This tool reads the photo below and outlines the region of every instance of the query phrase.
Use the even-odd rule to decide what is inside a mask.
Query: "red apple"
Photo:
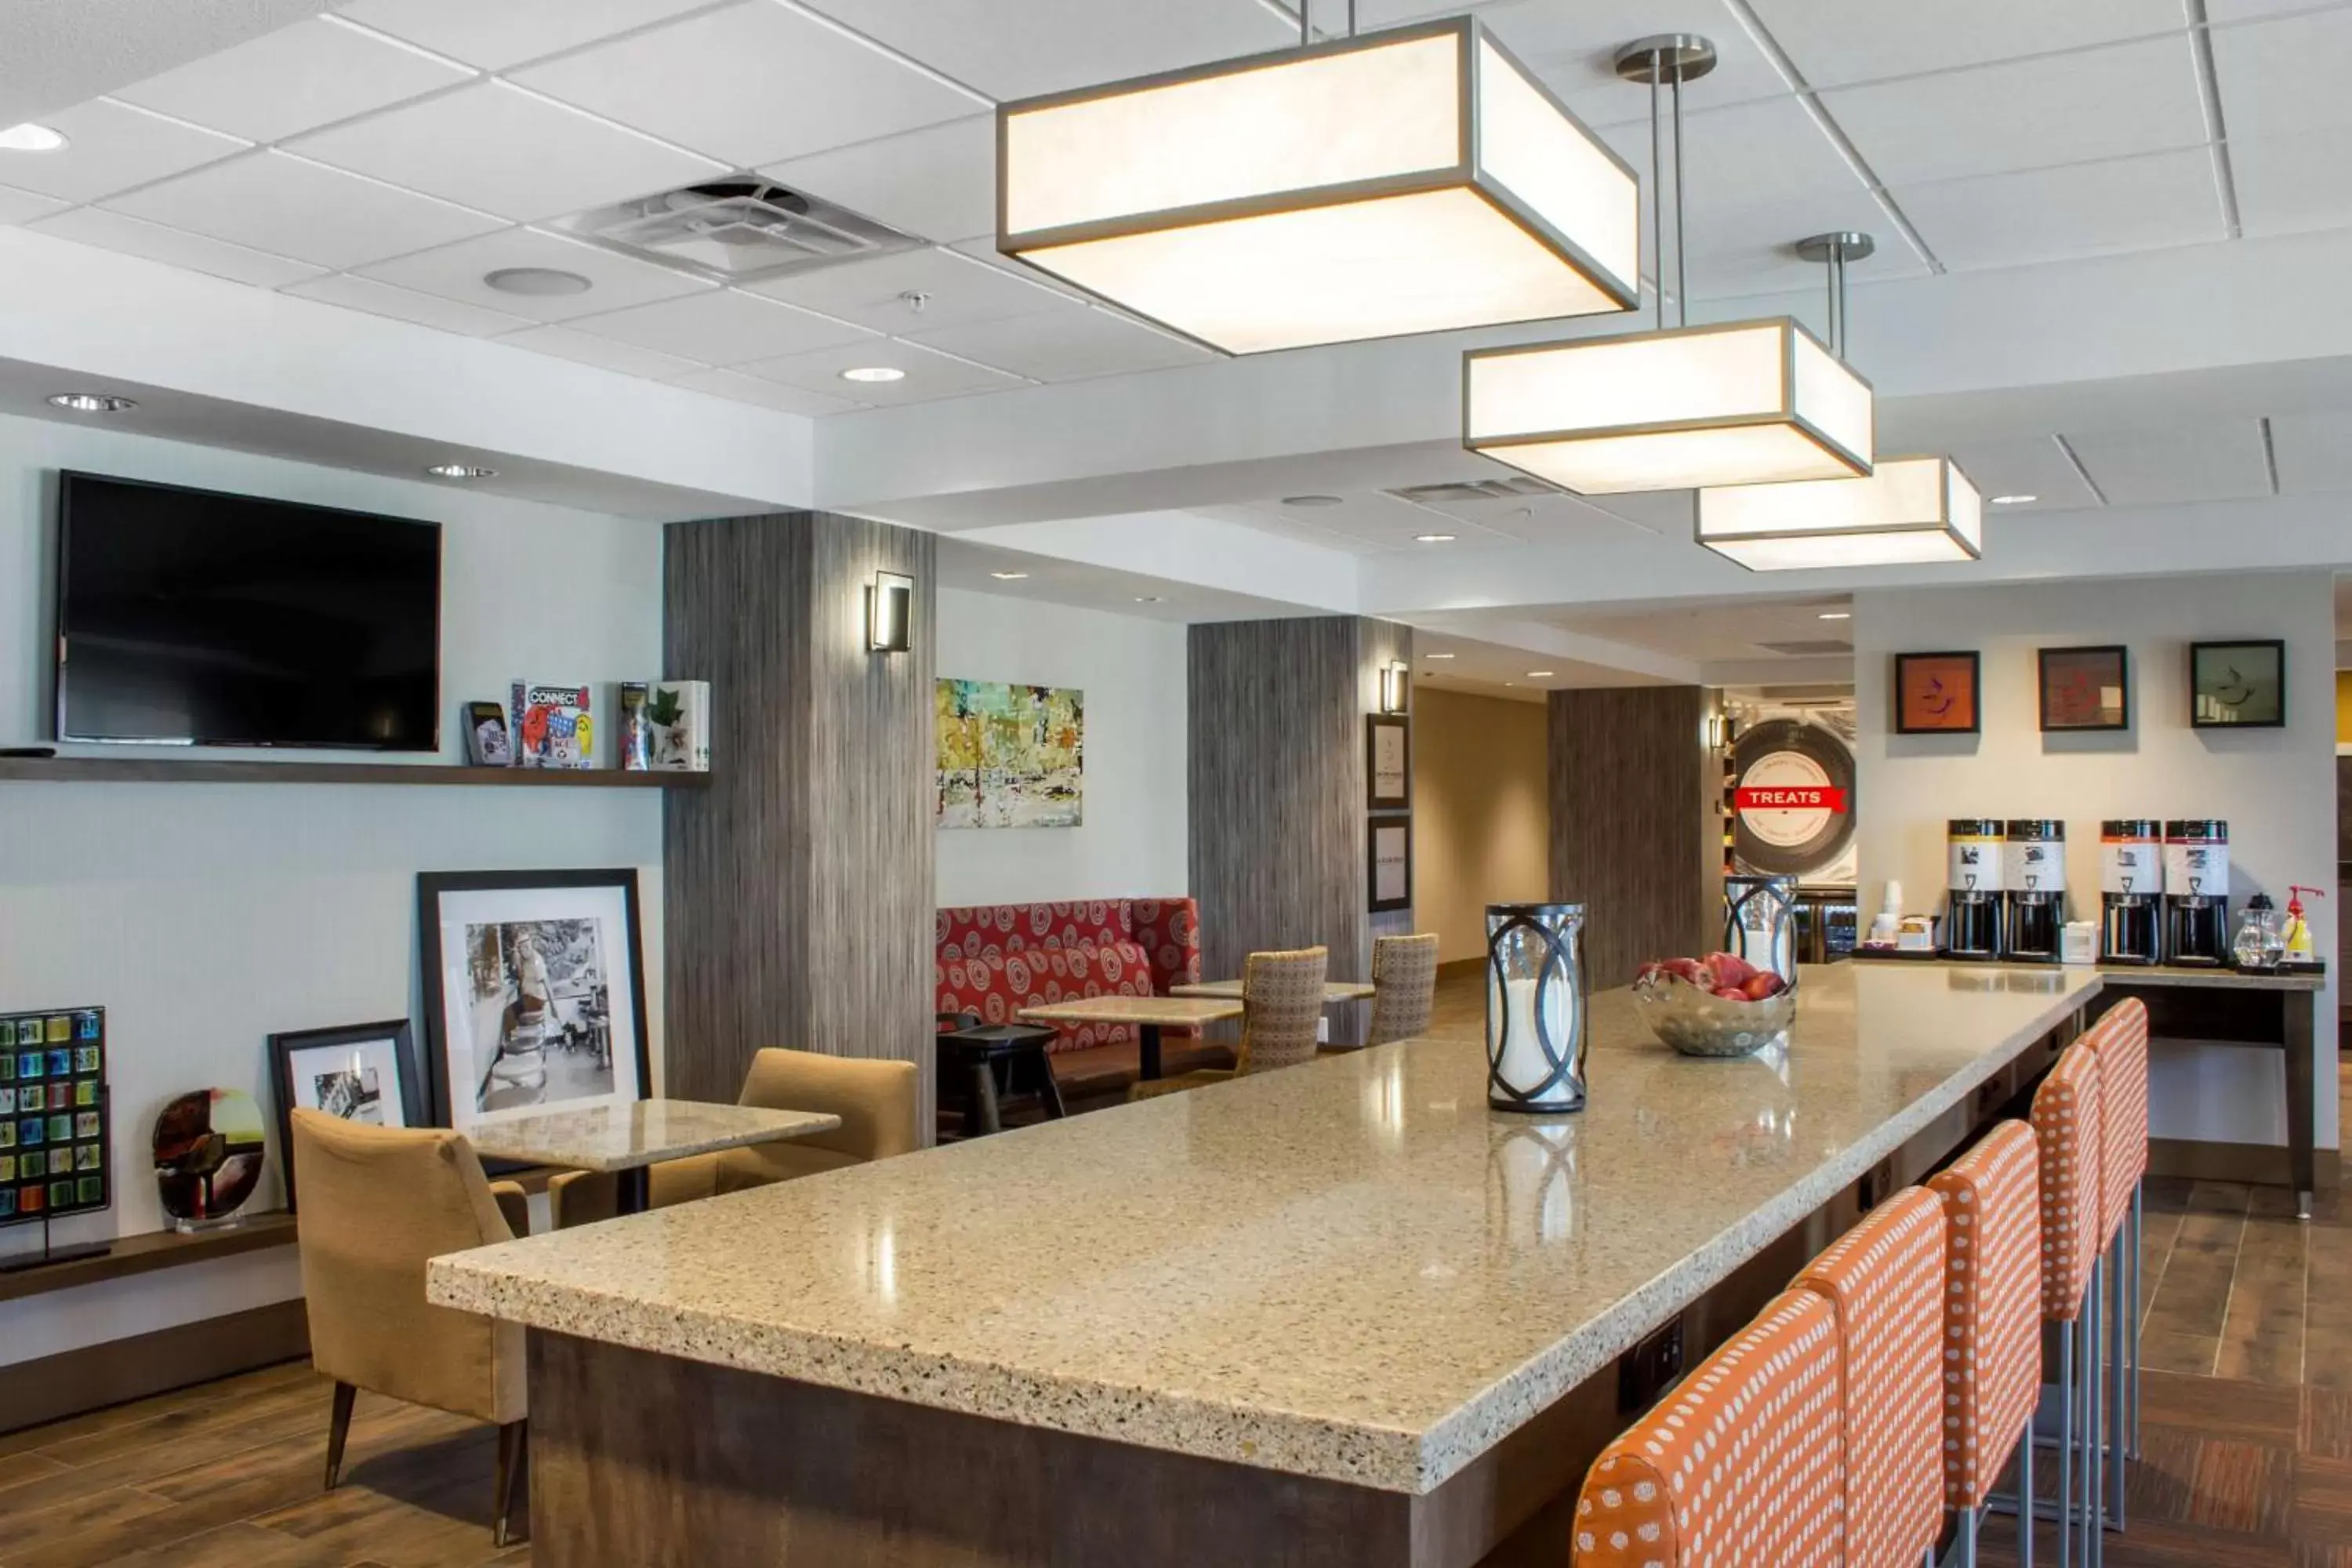
[[[1735,986],[1744,984],[1758,973],[1755,966],[1735,954],[1719,952],[1708,954],[1704,962],[1713,972],[1719,984]]]
[[[1712,993],[1715,996],[1727,1000],[1743,1001],[1750,1000],[1745,992],[1736,987],[1723,986],[1715,989]]]
[[[1747,998],[1752,1001],[1763,1001],[1779,994],[1784,987],[1784,983],[1778,974],[1768,971],[1756,973],[1740,988]]]
[[[1688,983],[1712,989],[1714,981],[1697,960],[1687,958],[1677,958],[1664,961],[1662,966],[1665,971]]]

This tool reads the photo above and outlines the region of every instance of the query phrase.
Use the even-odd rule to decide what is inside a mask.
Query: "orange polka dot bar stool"
[[[1845,1563],[1840,1388],[1842,1352],[1835,1311],[1827,1300],[1804,1289],[1778,1296],[1746,1329],[1696,1368],[1661,1405],[1603,1451],[1586,1477],[1577,1505],[1572,1561],[1576,1568],[1840,1568]]]
[[[2095,1565],[2101,1553],[2097,1373],[2102,1186],[2103,1100],[2098,1058],[2079,1040],[2067,1047],[2034,1095],[2031,1116],[2039,1149],[2042,1319],[2058,1326],[2060,1345],[2057,1517],[2061,1568],[2076,1560]],[[2084,1434],[2079,1443],[2075,1430],[2078,1413]]]
[[[2141,1196],[2148,1152],[2148,1016],[2143,1001],[2130,997],[2109,1010],[2082,1038],[2098,1058],[2102,1088],[2103,1134],[2099,1230],[2107,1251],[2108,1294],[2105,1308],[2110,1321],[2106,1354],[2113,1383],[2103,1412],[2111,1431],[2106,1446],[2110,1461],[2105,1500],[2105,1523],[2112,1530],[2124,1529],[2126,1479],[2122,1458],[2137,1455],[2138,1394],[2138,1351]]]
[[[1886,1201],[1804,1268],[1795,1284],[1828,1300],[1836,1313],[1843,1352],[1841,1387],[1843,1416],[1846,1561],[1855,1568],[1893,1568],[1930,1557],[1942,1531],[1945,1491],[1941,1438],[1944,1395],[1940,1377],[1947,1254],[1945,1213],[1936,1194],[1915,1186]]]
[[[1959,1568],[1977,1568],[1979,1527],[1995,1482],[2012,1450],[2018,1456],[2020,1497],[2034,1495],[2032,1425],[2040,1395],[2042,1303],[2040,1151],[2033,1130],[2013,1120],[1998,1126],[1963,1157],[1928,1181],[1946,1223],[1947,1279],[1942,1318],[1942,1473],[1945,1504],[1956,1515]],[[2020,1568],[2032,1568],[2032,1531],[2020,1527]]]

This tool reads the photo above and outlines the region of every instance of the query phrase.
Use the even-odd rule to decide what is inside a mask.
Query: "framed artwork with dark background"
[[[275,1089],[278,1143],[289,1213],[297,1208],[289,1112],[298,1107],[365,1124],[393,1129],[428,1126],[425,1092],[408,1019],[272,1034],[268,1039]]]
[[[1895,654],[1895,733],[1902,734],[1977,734],[1981,731],[1980,657],[1973,650]]]
[[[1368,844],[1369,911],[1376,913],[1411,909],[1412,901],[1412,854],[1411,816],[1375,816],[1368,819]]]
[[[2190,724],[2193,729],[2282,728],[2286,722],[2284,640],[2276,639],[2193,642],[2189,649]]]
[[[2038,649],[2039,726],[2043,732],[2114,731],[2131,728],[2127,649],[2121,645]]]
[[[1412,779],[1410,722],[1404,715],[1367,715],[1367,752],[1368,808],[1376,812],[1410,809]]]

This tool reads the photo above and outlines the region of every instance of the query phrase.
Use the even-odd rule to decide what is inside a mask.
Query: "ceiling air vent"
[[[560,227],[617,249],[731,282],[757,279],[811,267],[913,248],[922,242],[830,204],[772,183],[748,176],[719,180],[600,208],[563,220]]]
[[[1852,655],[1854,647],[1850,641],[1832,639],[1798,639],[1794,640],[1759,642],[1754,646],[1769,652],[1789,657],[1822,657]]]
[[[1401,500],[1424,505],[1521,499],[1532,496],[1560,493],[1558,487],[1527,476],[1465,482],[1441,483],[1408,487],[1385,492]]]

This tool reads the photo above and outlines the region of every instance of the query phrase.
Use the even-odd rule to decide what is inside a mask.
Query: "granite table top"
[[[2221,966],[2107,964],[2075,966],[1959,960],[1939,957],[1871,953],[1859,956],[1859,961],[1874,965],[1897,963],[1999,974],[2011,972],[2045,973],[2056,968],[2087,969],[2116,985],[2315,992],[2326,989],[2326,973],[2242,972]]]
[[[1024,1021],[1053,1022],[1121,1023],[1173,1026],[1193,1026],[1241,1016],[1244,1010],[1239,998],[1105,995],[1048,1004],[1023,1009],[1016,1016]]]
[[[1244,994],[1244,980],[1233,979],[1181,984],[1170,987],[1168,994],[1171,997],[1241,999]],[[1328,1005],[1369,999],[1376,995],[1376,987],[1369,983],[1333,981],[1326,983],[1324,1001]]]
[[[970,1142],[435,1260],[427,1282],[434,1302],[582,1337],[1005,1420],[1411,1494],[1430,1492],[1903,1144],[2097,992],[2102,978],[2084,970],[1982,971],[1848,963],[1803,973],[1801,1011],[1787,1044],[1731,1062],[1680,1058],[1645,1033],[1624,990],[1591,998],[1589,1107],[1573,1116],[1533,1117],[1489,1110],[1479,1024]]]
[[[706,1152],[774,1142],[837,1129],[841,1119],[831,1114],[683,1100],[648,1100],[628,1104],[531,1115],[476,1124],[466,1132],[477,1153],[491,1158],[595,1172],[617,1172]]]

